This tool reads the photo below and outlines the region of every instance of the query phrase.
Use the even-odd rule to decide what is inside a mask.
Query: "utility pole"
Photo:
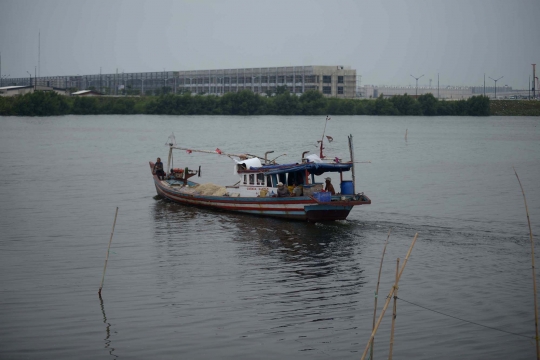
[[[439,95],[439,72],[438,74],[438,78],[437,76],[438,84],[437,91],[438,89],[437,94],[437,98],[439,99],[440,98]]]
[[[497,99],[496,94],[497,90],[497,86],[496,85],[497,81],[503,78],[503,76],[501,76],[501,77],[497,79],[494,79],[490,77],[488,78],[492,79],[495,83],[495,100]],[[534,94],[534,88],[533,90],[533,96]]]
[[[418,77],[415,77],[411,74],[410,76],[414,78],[415,80],[416,78],[416,98],[417,98],[418,82],[419,79],[425,75],[421,75],[421,76],[417,78]]]
[[[484,89],[483,93],[485,93],[482,95],[486,96],[485,80],[485,72],[484,74]]]
[[[535,89],[536,83],[536,79],[535,68],[536,64],[532,64],[533,68],[533,78],[532,82],[533,81],[532,85],[533,99],[536,99],[535,93],[536,87]]]

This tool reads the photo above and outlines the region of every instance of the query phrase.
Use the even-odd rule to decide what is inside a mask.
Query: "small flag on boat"
[[[333,137],[329,136],[326,136],[329,142],[332,142],[333,141]]]
[[[186,153],[191,154],[192,152],[193,151],[188,149],[187,148]]]
[[[326,121],[331,120],[331,117],[329,116],[327,116]]]
[[[222,151],[218,148],[216,148],[215,152],[219,154],[222,154]]]
[[[341,161],[342,160],[337,157],[335,157],[334,160],[335,163],[340,163]]]

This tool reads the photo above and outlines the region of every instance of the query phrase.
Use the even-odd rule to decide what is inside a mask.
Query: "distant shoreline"
[[[439,100],[429,93],[418,97],[403,95],[386,98],[380,97],[376,99],[351,99],[329,98],[316,91],[309,91],[299,96],[284,92],[267,98],[246,90],[238,93],[228,93],[220,97],[209,95],[193,95],[186,93],[180,95],[170,94],[158,96],[132,97],[68,97],[51,92],[40,91],[20,96],[0,97],[0,116],[37,116],[125,114],[180,115],[236,115],[240,116],[259,115],[370,115],[407,116],[540,116],[540,101],[520,100],[501,100],[491,101],[485,96],[475,96],[465,100],[455,100],[451,101]]]

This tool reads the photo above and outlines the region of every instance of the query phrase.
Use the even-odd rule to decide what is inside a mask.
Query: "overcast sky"
[[[156,71],[315,65],[349,65],[362,75],[362,84],[389,85],[414,85],[415,81],[410,75],[425,75],[418,84],[427,86],[431,78],[435,87],[439,72],[441,85],[482,85],[485,72],[488,86],[494,84],[489,78],[505,77],[497,83],[525,89],[532,71],[531,63],[540,63],[540,0],[430,0],[420,1],[398,0],[274,0],[270,1],[244,0],[205,1],[201,0],[87,0],[46,0],[38,1],[16,0],[0,0],[0,46],[2,75],[25,77],[38,65],[38,33],[41,32],[40,76],[88,74],[104,73]]]

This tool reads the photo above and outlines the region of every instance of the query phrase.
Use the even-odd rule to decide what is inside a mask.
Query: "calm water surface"
[[[381,281],[379,310],[391,288],[398,256],[402,262],[415,233],[420,234],[400,284],[394,351],[395,359],[529,359],[535,357],[531,254],[523,197],[512,167],[516,168],[526,192],[534,235],[540,234],[540,119],[525,117],[456,118],[392,117],[332,117],[326,132],[335,139],[327,148],[328,155],[347,158],[347,134],[354,134],[356,160],[372,162],[358,165],[356,187],[371,197],[373,205],[354,208],[347,221],[315,225],[216,212],[172,204],[157,197],[147,162],[168,155],[164,142],[173,130],[180,145],[200,149],[262,154],[273,149],[283,162],[296,161],[304,150],[313,150],[324,126],[324,117],[243,117],[69,116],[44,118],[0,118],[0,359],[94,359],[98,358],[159,359],[359,359],[370,335],[379,262],[387,232],[392,229]],[[175,167],[202,167],[202,182],[234,184],[233,163],[223,156],[177,153]],[[391,316],[388,312],[376,337],[375,357],[387,358]],[[116,206],[119,210],[101,302],[97,296]],[[439,314],[442,313],[504,331],[496,331]]]

